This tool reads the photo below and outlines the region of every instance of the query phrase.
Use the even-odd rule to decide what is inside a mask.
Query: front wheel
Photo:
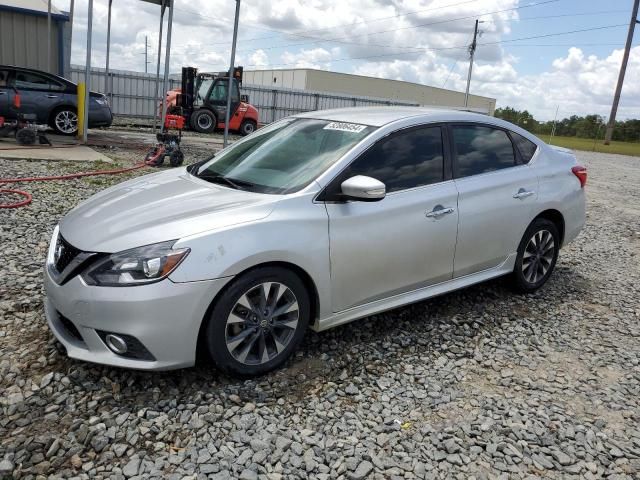
[[[520,243],[512,276],[514,289],[522,293],[534,292],[545,284],[553,272],[559,252],[560,244],[560,238],[558,230],[554,223],[544,218],[538,218],[532,222],[526,231]]]
[[[309,323],[310,315],[310,304],[308,292],[299,277],[291,271],[276,267],[268,267],[255,269],[237,278],[216,302],[206,325],[206,343],[209,354],[217,367],[230,374],[243,377],[260,375],[275,369],[284,363],[300,344]]]
[[[249,135],[255,131],[257,126],[255,121],[251,120],[245,120],[241,123],[240,130],[240,135],[245,136]]]
[[[196,131],[200,133],[213,133],[217,125],[217,120],[215,114],[211,111],[205,109],[201,109],[193,113],[190,120],[192,128]]]

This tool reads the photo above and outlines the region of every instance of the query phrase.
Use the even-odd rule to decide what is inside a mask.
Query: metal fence
[[[240,93],[249,95],[250,103],[258,109],[260,123],[269,123],[289,115],[308,111],[342,107],[387,105],[418,106],[418,103],[406,102],[388,99],[292,89],[280,87],[276,88],[253,85],[243,85]],[[107,88],[105,69],[91,68],[91,90],[103,92],[111,91],[111,102],[113,113],[120,116],[141,117],[153,117],[157,102],[154,98],[155,86],[155,75],[135,72],[113,70],[109,71],[109,82],[111,89]],[[84,68],[73,65],[70,72],[70,80],[77,82],[84,81]],[[180,88],[180,80],[174,76],[170,81],[170,89]],[[162,78],[158,89],[162,91]]]

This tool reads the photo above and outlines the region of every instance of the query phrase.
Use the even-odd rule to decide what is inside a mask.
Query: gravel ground
[[[556,271],[546,287],[534,295],[514,296],[500,279],[318,334],[309,332],[300,351],[283,370],[246,382],[228,378],[205,366],[169,373],[140,373],[76,362],[65,357],[45,325],[42,306],[41,271],[47,243],[57,219],[80,200],[123,177],[96,178],[27,186],[35,195],[32,207],[0,212],[0,478],[44,478],[49,475],[84,478],[318,478],[373,479],[416,478],[640,478],[640,277],[640,158],[579,152],[579,159],[590,167],[588,223],[578,240],[562,251]],[[79,165],[0,160],[2,175],[27,175],[76,171]]]

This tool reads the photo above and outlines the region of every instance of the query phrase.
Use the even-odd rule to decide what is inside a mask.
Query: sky
[[[527,109],[539,120],[552,120],[558,108],[558,118],[595,113],[608,118],[625,44],[633,0],[426,0],[242,0],[236,63],[248,69],[285,68],[314,68],[414,82],[461,91],[465,89],[469,61],[468,46],[471,41],[476,18],[481,20],[470,93],[496,98],[498,107],[510,106],[521,110]],[[229,64],[235,2],[231,0],[176,0],[170,66],[172,72],[179,72],[182,66],[194,66],[206,70],[226,70]],[[154,71],[158,45],[159,7],[142,1],[113,0],[111,66],[115,69],[145,71],[145,36],[149,44],[149,71]],[[640,118],[640,30],[638,26],[630,56],[617,119]],[[105,62],[108,0],[94,0],[92,66],[103,67]],[[72,64],[84,64],[86,53],[87,0],[75,0]],[[53,0],[54,5],[61,10],[69,10],[69,0]]]

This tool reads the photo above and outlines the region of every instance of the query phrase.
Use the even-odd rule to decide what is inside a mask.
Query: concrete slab
[[[112,159],[86,146],[76,145],[69,145],[49,147],[50,146],[39,146],[29,147],[12,145],[1,141],[0,146],[0,158],[9,159],[27,159],[57,161],[84,161],[92,162],[99,161],[107,163],[115,163]]]

